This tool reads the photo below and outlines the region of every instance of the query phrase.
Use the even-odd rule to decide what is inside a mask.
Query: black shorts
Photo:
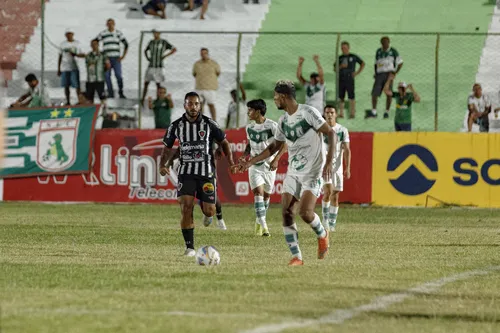
[[[179,175],[178,180],[178,184],[177,195],[178,197],[186,195],[195,197],[203,202],[211,204],[215,204],[216,200],[216,182],[215,178],[210,178],[192,175]]]
[[[103,82],[86,82],[86,96],[89,101],[93,102],[94,100],[95,93],[97,92],[98,96],[99,96],[100,100],[102,100],[106,99],[105,92],[105,83]]]
[[[375,79],[375,80],[372,91],[372,96],[380,97],[383,91],[385,85],[390,76],[391,72],[388,72],[384,73],[380,73],[376,74]],[[392,90],[392,81],[390,86],[391,92]]]
[[[411,124],[409,124],[395,123],[395,131],[411,131],[412,129]]]
[[[355,98],[355,87],[354,78],[353,78],[350,73],[349,76],[339,78],[339,97],[340,101],[345,99],[346,91],[347,93],[349,101],[350,100],[354,100]]]

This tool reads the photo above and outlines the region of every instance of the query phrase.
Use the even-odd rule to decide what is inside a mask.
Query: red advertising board
[[[163,177],[158,174],[158,165],[163,146],[162,139],[164,130],[124,130],[104,129],[96,132],[92,171],[90,174],[83,175],[51,176],[8,179],[4,180],[4,200],[63,202],[124,202],[147,203],[175,203],[177,178],[175,175]],[[352,157],[352,179],[345,182],[341,198],[342,202],[366,203],[371,201],[371,169],[373,133],[351,133]],[[229,172],[227,163],[223,158],[218,165],[218,192],[222,202],[239,203],[253,203],[253,196],[249,187],[247,173],[233,175]],[[246,137],[244,129],[226,131],[235,160],[243,153],[246,145]],[[279,163],[275,191],[271,198],[272,202],[279,202],[282,185],[287,166],[286,154]]]

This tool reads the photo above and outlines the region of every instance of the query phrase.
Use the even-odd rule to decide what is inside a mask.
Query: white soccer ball
[[[213,246],[203,246],[197,250],[195,258],[198,265],[207,266],[212,266],[219,265],[220,263],[220,254],[218,250]]]

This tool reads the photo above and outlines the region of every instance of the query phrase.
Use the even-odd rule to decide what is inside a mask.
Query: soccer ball
[[[207,266],[212,266],[219,265],[220,263],[220,255],[217,249],[213,246],[203,246],[197,250],[195,258],[198,265]]]

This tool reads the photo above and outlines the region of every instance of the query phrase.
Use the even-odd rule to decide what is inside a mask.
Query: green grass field
[[[253,210],[251,206],[224,206],[224,214],[229,230],[225,232],[201,226],[196,229],[196,245],[210,244],[220,248],[222,266],[210,268],[197,266],[192,258],[183,257],[182,237],[178,228],[178,206],[114,205],[55,205],[4,203],[0,205],[0,259],[1,333],[24,332],[240,332],[264,325],[320,318],[337,310],[352,314],[355,307],[368,304],[378,297],[401,292],[409,294],[401,303],[383,305],[377,309],[367,308],[354,316],[331,323],[306,322],[306,327],[292,327],[284,332],[500,332],[500,271],[477,272],[458,280],[447,280],[441,285],[410,295],[407,290],[438,279],[473,270],[481,270],[500,264],[500,215],[498,210],[341,208],[338,231],[332,236],[329,256],[323,261],[316,260],[316,239],[307,225],[300,223],[300,240],[305,262],[304,267],[287,267],[289,254],[281,232],[279,206],[272,207],[268,215],[272,236],[269,240],[253,236]],[[252,332],[282,332],[267,327]],[[197,221],[201,218],[197,208]]]

